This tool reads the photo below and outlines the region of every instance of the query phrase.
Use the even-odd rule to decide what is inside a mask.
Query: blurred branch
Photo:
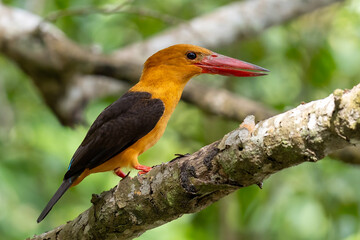
[[[125,2],[115,6],[107,7],[95,8],[97,7],[88,7],[72,9],[68,9],[56,11],[51,13],[43,19],[45,20],[43,21],[49,21],[53,22],[58,20],[60,18],[68,16],[78,16],[83,15],[98,14],[102,14],[106,15],[111,14],[123,12],[123,8],[127,5],[131,4],[134,0],[127,0]]]
[[[302,105],[289,111],[260,122],[256,126],[252,117],[248,117],[240,127],[224,136],[222,140],[213,143],[188,156],[180,157],[155,167],[147,174],[132,179],[126,178],[119,182],[118,186],[100,195],[93,195],[92,201],[93,205],[75,219],[46,233],[34,237],[34,239],[132,239],[151,229],[171,221],[187,213],[198,212],[219,199],[238,189],[255,184],[262,185],[262,181],[280,170],[294,166],[304,162],[316,162],[331,152],[360,142],[360,84],[348,91],[336,90],[327,98]],[[255,126],[250,133],[248,127]]]
[[[195,104],[203,110],[219,116],[224,116],[227,118],[237,121],[242,121],[245,117],[249,115],[253,115],[260,120],[268,118],[276,114],[277,111],[269,108],[259,103],[243,97],[234,94],[227,90],[223,89],[217,89],[198,83],[194,81],[186,86],[183,95],[183,99],[187,102]]]
[[[144,42],[129,46],[115,52],[110,56],[106,56],[93,49],[85,49],[68,39],[62,32],[52,25],[44,22],[41,18],[28,12],[18,9],[6,7],[0,3],[0,51],[18,64],[21,69],[31,77],[47,104],[58,118],[62,124],[71,126],[82,121],[82,112],[88,101],[95,97],[85,94],[86,89],[76,88],[76,92],[71,89],[75,86],[79,86],[78,79],[83,79],[82,75],[91,76],[93,80],[97,76],[104,76],[131,83],[136,82],[140,75],[143,61],[151,54],[161,48],[180,42],[186,42],[215,48],[260,32],[269,27],[297,17],[305,13],[341,0],[320,0],[312,1],[296,0],[292,1],[280,0],[252,0],[254,1],[236,2],[220,8],[209,14],[195,18],[189,22],[167,31]],[[215,102],[212,104],[197,93],[197,89],[207,89],[217,95],[216,90],[202,85],[193,86],[189,82],[189,87],[185,90],[183,99],[198,106],[204,106],[207,111],[240,121],[248,114],[255,113],[257,118],[262,119],[271,115],[272,111],[256,103],[248,104],[250,100],[244,102],[242,98],[237,98],[233,95],[229,95],[233,102],[237,101],[237,104],[232,104],[233,109]],[[71,107],[71,101],[65,98],[76,95],[77,99]],[[243,108],[252,105],[255,109]],[[223,90],[221,95],[225,96],[227,91]],[[61,106],[65,101],[69,106]]]
[[[41,18],[23,10],[6,7],[0,4],[0,51],[10,59],[16,62],[25,73],[30,76],[42,95],[46,103],[58,118],[63,125],[72,125],[81,121],[84,118],[82,112],[88,101],[100,95],[97,94],[93,95],[87,94],[89,86],[104,94],[107,88],[107,94],[114,94],[114,89],[118,89],[125,84],[121,82],[106,78],[110,73],[116,76],[121,75],[122,80],[130,82],[137,78],[141,71],[138,66],[134,67],[130,64],[122,63],[109,57],[100,54],[93,49],[85,49],[68,39],[62,32],[52,25],[47,23],[43,23]],[[90,80],[85,84],[79,84],[79,81]],[[63,106],[63,102],[71,104],[73,106]],[[76,101],[70,101],[72,97],[77,97]],[[98,85],[99,80],[104,83]],[[105,71],[108,74],[100,74]],[[114,85],[119,85],[115,88]]]
[[[127,46],[113,53],[117,58],[123,59],[136,64],[142,63],[151,55],[161,49],[179,43],[185,43],[197,45],[211,49],[215,49],[261,33],[266,29],[272,26],[281,24],[305,14],[337,2],[344,2],[344,0],[294,0],[290,1],[286,0],[248,0],[234,2],[219,8],[207,14],[194,18],[188,22],[167,30],[144,41]]]
[[[185,22],[185,20],[166,14],[162,13],[146,8],[133,7],[129,7],[126,11],[125,13],[131,14],[135,14],[141,16],[143,16],[160,20],[166,23],[173,25],[183,23]]]
[[[360,165],[360,147],[358,146],[354,146],[350,147],[347,147],[347,148],[336,151],[328,156],[332,157],[331,158],[339,160],[344,162],[347,163],[353,164]]]
[[[113,14],[135,14],[141,16],[148,17],[161,20],[162,21],[173,25],[178,24],[185,21],[178,18],[162,13],[149,9],[128,6],[135,0],[128,0],[121,4],[114,6],[104,7],[98,8],[94,7],[90,7],[71,9],[60,10],[55,12],[50,13],[49,15],[44,18],[44,22],[48,21],[53,22],[57,21],[60,18],[71,16],[80,16],[94,14],[112,15]]]
[[[44,22],[40,17],[20,9],[10,8],[0,4],[0,51],[18,64],[21,69],[30,76],[39,89],[46,103],[63,124],[72,126],[83,121],[83,111],[88,101],[108,95],[118,95],[129,87],[128,83],[136,82],[141,73],[142,62],[145,57],[158,49],[175,43],[176,38],[171,37],[175,42],[165,42],[160,39],[173,35],[177,28],[170,30],[144,42],[139,47],[143,52],[136,52],[129,56],[135,45],[126,47],[111,56],[106,56],[91,48],[84,48],[71,41],[58,29],[52,25]],[[196,105],[204,110],[217,115],[239,121],[249,114],[255,115],[258,120],[265,119],[276,114],[276,112],[256,102],[237,96],[226,90],[215,89],[195,82],[190,82],[184,91],[183,100]],[[208,15],[196,18],[187,24],[178,27],[179,31],[200,22],[204,25],[211,14],[223,14],[224,10],[232,7],[245,14],[237,17],[256,18],[257,12],[247,11],[252,7],[272,14],[262,14],[257,21],[267,21],[266,26],[273,24],[279,24],[286,20],[296,17],[301,14],[337,1],[333,0],[309,1],[302,2],[301,11],[296,11],[296,7],[303,1],[291,1],[290,5],[282,4],[283,0],[254,0],[246,2],[237,2],[219,9]],[[345,149],[333,156],[356,163],[360,163],[360,150],[350,156]],[[245,27],[239,27],[233,31],[240,31],[238,38],[249,35],[259,23],[242,20],[247,23]],[[277,10],[277,15],[270,11],[278,5],[287,5],[287,11]],[[179,35],[179,41],[188,42]],[[137,55],[137,60],[128,58]],[[243,6],[243,10],[239,10],[236,6]],[[156,39],[160,40],[157,45],[154,44]],[[199,42],[200,45],[206,45],[206,42]],[[246,14],[255,14],[252,17]],[[266,15],[270,19],[265,19]]]

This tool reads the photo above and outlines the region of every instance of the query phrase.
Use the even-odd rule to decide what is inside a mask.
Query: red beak
[[[246,62],[225,56],[215,53],[212,54],[212,55],[204,57],[201,62],[194,64],[202,68],[202,73],[217,74],[229,76],[246,77],[261,76],[266,75],[269,70]],[[251,71],[245,71],[249,69]]]

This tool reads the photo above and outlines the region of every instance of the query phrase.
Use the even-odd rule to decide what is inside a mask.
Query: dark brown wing
[[[163,102],[159,99],[152,99],[150,93],[144,92],[128,92],[105,109],[97,118],[92,125],[83,141],[75,153],[69,165],[69,168],[63,179],[70,178],[74,176],[78,176],[87,168],[91,169],[100,165],[118,154],[133,144],[152,130],[155,126],[163,114],[165,108]]]

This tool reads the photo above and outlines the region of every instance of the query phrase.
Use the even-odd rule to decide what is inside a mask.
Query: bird
[[[144,64],[140,80],[122,96],[102,111],[90,127],[84,139],[72,157],[62,183],[37,219],[38,224],[44,219],[57,202],[69,188],[78,185],[84,178],[93,173],[99,172],[112,171],[121,178],[127,177],[121,169],[125,167],[131,167],[140,171],[139,174],[144,174],[150,171],[151,167],[139,164],[137,157],[154,145],[161,137],[173,112],[181,97],[185,85],[192,77],[202,74],[218,74],[227,76],[252,77],[266,75],[269,70],[256,65],[219,54],[198,46],[187,44],[177,44],[161,50],[149,57]]]

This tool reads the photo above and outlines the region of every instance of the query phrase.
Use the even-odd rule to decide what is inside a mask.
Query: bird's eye
[[[188,52],[186,55],[188,59],[193,60],[197,57],[196,53],[192,52]]]

